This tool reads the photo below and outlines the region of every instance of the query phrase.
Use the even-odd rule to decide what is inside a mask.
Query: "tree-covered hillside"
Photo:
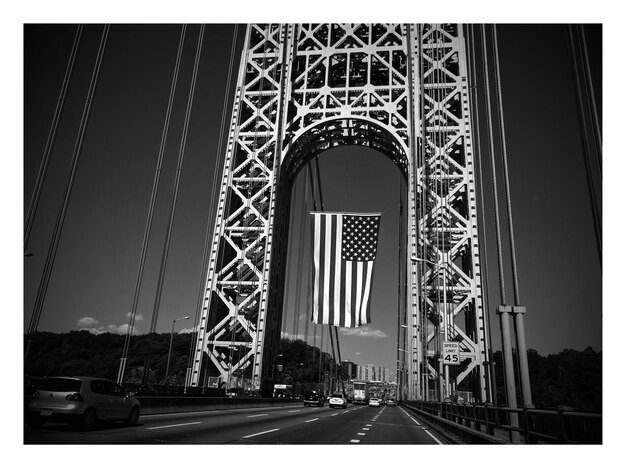
[[[85,331],[72,331],[68,333],[37,332],[24,337],[24,348],[29,350],[23,373],[30,376],[70,375],[87,375],[116,379],[125,336],[107,333],[95,335]],[[600,411],[602,407],[602,354],[589,347],[583,351],[566,349],[556,354],[542,356],[532,349],[528,351],[528,358],[533,400],[534,405],[539,408],[554,408],[560,405],[581,409]],[[305,388],[315,388],[326,373],[331,373],[333,366],[331,356],[300,340],[281,339],[279,353],[283,355],[275,362],[283,367],[275,375],[284,383],[290,383]],[[149,359],[149,382],[156,384],[164,383],[170,337],[169,333],[158,334],[135,335],[130,340],[129,358],[127,364],[127,380],[140,381],[144,364]],[[191,334],[174,334],[169,375],[169,384],[183,385],[187,366],[190,347],[196,336]],[[502,355],[499,351],[494,353],[499,404],[504,403],[504,382],[502,370]]]

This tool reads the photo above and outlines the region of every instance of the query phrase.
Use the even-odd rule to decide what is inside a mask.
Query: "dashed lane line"
[[[246,417],[251,418],[263,416],[268,416],[268,414],[266,413],[262,414],[257,414],[248,416]]]
[[[319,419],[320,418],[315,418],[310,420],[304,421],[307,423],[315,421]]]
[[[193,422],[177,424],[162,426],[151,427],[145,428],[148,430],[164,429],[165,428],[177,427],[191,425],[201,424],[201,422],[197,421],[199,422]]]
[[[351,438],[350,443],[360,443],[360,440],[356,439],[352,439]]]
[[[274,432],[279,430],[280,429],[276,428],[274,429],[273,429],[257,433],[241,437],[245,439],[269,433]]]
[[[288,411],[288,413],[300,412],[302,410],[290,410],[292,411]]]

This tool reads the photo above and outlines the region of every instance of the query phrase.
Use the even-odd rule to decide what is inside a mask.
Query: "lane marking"
[[[402,408],[401,408],[404,413],[417,425],[420,426],[422,425],[417,421],[408,413]]]
[[[341,412],[344,414],[348,412],[349,412],[349,410],[345,410],[347,411]]]
[[[361,429],[363,430],[368,431],[371,429],[367,427],[364,428]]]
[[[302,410],[290,410],[292,411],[288,411],[288,413],[300,412]]]
[[[356,439],[352,439],[351,438],[350,443],[360,443],[360,440]]]
[[[367,424],[365,425],[370,427],[373,425],[371,424]]]
[[[244,438],[249,438],[264,434],[265,434],[280,430],[277,428],[275,429],[273,429],[257,433],[241,437]]]
[[[441,441],[436,438],[430,431],[424,427],[421,428],[439,445],[445,445]],[[408,413],[402,408],[401,408],[404,413],[418,426],[422,425],[418,422]]]
[[[319,419],[320,418],[315,418],[310,420],[304,421],[307,423],[315,421]]]
[[[440,441],[432,434],[427,430],[425,428],[425,432],[440,445],[442,445],[444,444]]]
[[[185,423],[177,424],[162,426],[151,427],[145,428],[148,430],[162,429],[167,428],[185,426],[190,425],[201,424],[201,422],[191,422],[189,423]]]
[[[357,433],[358,436],[365,436],[365,433]]]
[[[340,413],[333,413],[335,414],[331,414],[331,416],[335,416],[339,414]]]
[[[263,414],[259,414],[247,416],[249,418],[251,418],[263,416],[267,416],[269,414],[265,413]]]

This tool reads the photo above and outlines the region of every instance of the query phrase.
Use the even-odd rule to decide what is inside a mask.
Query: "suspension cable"
[[[70,175],[66,187],[65,195],[57,216],[38,290],[28,330],[29,335],[37,330],[51,275],[71,195],[73,188],[88,123],[91,112],[92,103],[94,98],[108,36],[110,25],[105,23],[103,30],[85,103],[72,156]]]
[[[596,139],[597,160],[600,173],[602,170],[602,137],[594,91],[591,71],[590,68],[588,53],[585,34],[583,25],[578,25],[585,73],[583,75],[587,87],[587,91],[590,101],[590,107],[592,112],[594,129],[594,135]]]
[[[573,70],[574,81],[576,92],[578,111],[578,117],[582,144],[584,165],[588,191],[590,202],[596,240],[596,244],[600,265],[602,265],[602,230],[598,207],[598,203],[596,197],[596,191],[591,170],[590,155],[584,106],[583,107],[581,87],[579,79],[579,72],[575,50],[575,46],[572,29],[571,25],[568,25],[568,34],[570,54]]]
[[[181,175],[191,112],[195,90],[201,51],[202,47],[205,25],[201,24],[200,31],[195,56],[191,83],[183,127],[176,172],[174,189],[173,190],[168,223],[161,261],[153,314],[151,322],[150,333],[154,333],[156,328],[163,286],[165,272],[172,232]]]
[[[139,298],[140,291],[145,265],[147,249],[152,227],[153,217],[166,143],[169,130],[171,116],[171,112],[174,99],[183,47],[186,30],[186,25],[182,25],[176,60],[174,68],[174,72],[171,83],[167,107],[165,121],[162,132],[160,146],[157,160],[157,164],[154,176],[151,196],[142,244],[138,271],[136,279],[132,306],[120,364],[120,374],[118,377],[118,383],[122,383],[125,363],[128,356],[130,341],[134,327]]]
[[[471,55],[469,64],[471,71],[469,75],[470,88],[472,88],[473,102],[477,104],[472,106],[472,112],[474,124],[472,128],[475,138],[474,151],[478,177],[478,187],[480,195],[480,211],[481,229],[485,232],[487,231],[486,226],[485,211],[484,180],[480,152],[482,146],[480,124],[478,113],[477,85],[478,81],[476,60],[476,46],[474,27],[473,25],[469,25]],[[479,236],[480,242],[479,248],[482,260],[480,268],[483,279],[481,286],[484,292],[483,297],[483,311],[487,312],[483,314],[487,331],[488,342],[486,347],[489,351],[489,361],[493,360],[491,346],[492,340],[489,299],[489,278],[487,265],[489,264],[488,259],[488,252],[485,236]],[[497,396],[493,389],[495,382],[495,375],[492,375],[492,369],[490,366],[488,375],[489,381],[489,388],[492,393],[491,398],[493,404],[497,404]],[[479,154],[476,153],[478,148]]]
[[[518,278],[514,235],[512,207],[511,200],[506,139],[504,123],[503,107],[501,85],[497,32],[495,24],[492,27],[493,40],[492,45],[495,59],[494,70],[495,68],[496,96],[496,111],[498,115],[500,123],[503,169],[504,175],[505,197],[507,209],[507,217],[509,232],[509,239],[512,273],[514,292],[514,301],[516,306],[520,305]]]
[[[495,159],[494,137],[491,106],[489,71],[488,58],[486,42],[487,42],[485,25],[482,23],[481,28],[484,61],[483,66],[486,106],[488,118],[489,152],[490,154],[489,165],[493,182],[492,189],[496,235],[496,240],[498,256],[498,270],[499,274],[501,303],[506,305],[506,294],[504,280],[502,246],[499,212],[499,208]]]
[[[25,252],[29,240],[39,202],[49,163],[50,158],[56,139],[57,131],[64,106],[68,88],[72,78],[74,65],[78,50],[83,29],[83,25],[79,24],[76,31],[68,62],[53,117],[51,126],[45,146],[43,155],[36,181],[34,187],[34,191],[28,209],[25,226],[23,247]]]

